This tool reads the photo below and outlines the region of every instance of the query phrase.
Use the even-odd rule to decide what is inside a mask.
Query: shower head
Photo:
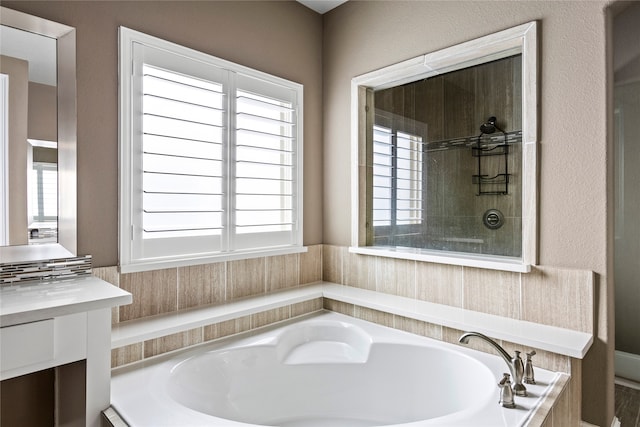
[[[482,124],[480,127],[481,132],[485,134],[489,134],[494,133],[496,129],[500,130],[496,125],[496,120],[497,120],[495,116],[493,116],[488,118],[486,123]]]

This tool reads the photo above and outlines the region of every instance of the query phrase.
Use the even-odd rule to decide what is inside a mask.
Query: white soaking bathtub
[[[331,312],[319,312],[297,320],[192,348],[113,370],[111,388],[112,406],[131,427],[163,426],[264,426],[303,427],[416,426],[525,426],[532,413],[560,375],[536,368],[536,385],[527,385],[529,397],[516,397],[516,409],[504,409],[498,404],[499,392],[497,382],[508,369],[502,358],[396,330]]]

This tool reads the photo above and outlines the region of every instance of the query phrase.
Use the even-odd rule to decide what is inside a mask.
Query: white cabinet
[[[76,280],[7,287],[0,287],[0,379],[4,380],[81,360],[86,360],[85,387],[85,426],[100,427],[100,412],[110,405],[111,307],[131,303],[131,294],[94,277],[85,277]]]
[[[17,376],[8,373],[27,369],[32,365],[36,365],[50,362],[54,360],[54,319],[50,319],[30,323],[0,328],[0,354],[1,380],[5,379],[10,376]]]
[[[29,373],[85,359],[87,347],[87,313],[79,313],[71,315],[0,328],[0,381]]]

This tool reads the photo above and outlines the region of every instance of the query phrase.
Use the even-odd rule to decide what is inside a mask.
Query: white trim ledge
[[[217,305],[201,307],[124,322],[113,325],[111,347],[113,349],[187,330],[318,298],[326,298],[342,302],[465,331],[477,331],[497,339],[505,340],[535,349],[548,351],[580,359],[584,357],[593,342],[593,336],[587,333],[508,318],[387,294],[325,282],[313,284],[243,299]]]
[[[440,263],[470,267],[514,272],[527,273],[531,272],[531,265],[523,263],[522,259],[502,256],[465,254],[441,251],[432,251],[414,248],[400,248],[371,246],[363,247],[353,247],[349,247],[349,252],[357,254],[427,262]]]
[[[309,250],[307,246],[282,246],[284,247],[266,248],[251,250],[220,253],[198,257],[181,258],[173,259],[147,260],[126,264],[120,264],[119,269],[120,273],[131,273],[178,267],[183,267],[201,264],[257,258],[292,254],[305,253]]]

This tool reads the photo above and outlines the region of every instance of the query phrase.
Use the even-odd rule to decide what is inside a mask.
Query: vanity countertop
[[[7,285],[0,287],[0,327],[8,326],[36,321],[66,315],[120,305],[130,304],[132,300],[131,294],[98,278],[91,276],[86,276],[77,278],[44,282],[37,282],[15,285]]]

